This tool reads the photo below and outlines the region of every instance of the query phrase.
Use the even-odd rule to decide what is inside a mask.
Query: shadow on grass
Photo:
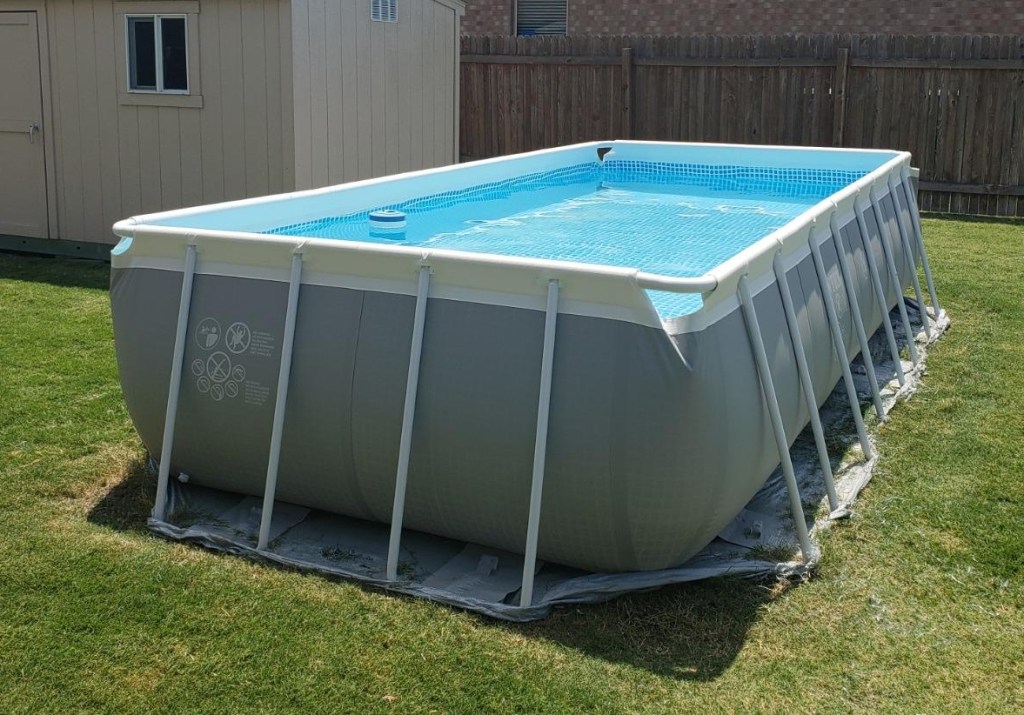
[[[146,523],[152,509],[156,490],[156,479],[148,470],[146,458],[137,458],[128,463],[123,476],[93,507],[86,517],[90,523],[126,532],[149,533]]]
[[[0,280],[12,280],[47,284],[64,287],[95,289],[107,290],[109,286],[110,266],[100,261],[0,252]]]
[[[756,621],[761,608],[777,596],[779,588],[761,581],[723,578],[668,587],[654,591],[629,595],[607,603],[557,608],[549,618],[537,622],[517,624],[495,621],[482,616],[474,616],[481,628],[497,628],[531,639],[542,639],[557,643],[591,657],[641,668],[664,676],[690,680],[712,680],[728,668],[743,647],[749,630]],[[145,459],[135,459],[127,465],[124,476],[91,509],[87,517],[90,523],[125,532],[149,534],[146,524],[155,495],[155,477],[148,471]],[[355,581],[348,580],[368,593],[381,593],[380,589]],[[339,578],[318,574],[324,579],[335,581]]]
[[[757,620],[761,609],[777,597],[783,587],[765,581],[734,578],[717,578],[667,587],[650,592],[631,594],[603,604],[576,606],[557,610],[546,620],[525,624],[502,624],[506,628],[531,638],[542,638],[605,661],[621,663],[680,680],[709,681],[718,677],[732,664],[745,644],[750,629]]]

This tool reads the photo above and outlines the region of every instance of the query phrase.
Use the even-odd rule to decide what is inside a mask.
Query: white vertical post
[[[920,223],[919,211],[916,199],[910,179],[908,168],[904,165],[901,171],[901,180],[907,199],[908,210],[921,257],[927,285],[929,291],[936,317],[941,313],[941,307],[938,301],[923,239]]]
[[[927,337],[931,338],[931,331],[916,265],[915,253],[911,245],[911,239],[895,194],[890,185],[890,195],[892,199],[897,221],[897,225],[906,261],[910,263],[910,270],[915,297],[920,308],[922,324]]]
[[[172,355],[161,450],[156,498],[152,514],[154,518],[162,521],[166,518],[167,494],[172,455],[176,419],[180,390],[184,354],[187,335],[197,250],[195,244],[190,242],[186,249],[174,345]]]
[[[773,265],[791,339],[793,344],[798,373],[810,419],[811,426],[817,449],[824,482],[831,510],[835,511],[839,506],[827,447],[824,437],[813,386],[791,293],[786,275],[781,252],[777,252],[774,258]]]
[[[290,376],[303,258],[299,247],[293,252],[281,353],[281,358],[272,426],[270,447],[257,550],[266,550],[269,540],[277,482],[284,422]]]
[[[868,339],[863,322],[852,274],[847,259],[835,212],[830,216],[830,231],[837,255],[838,261],[845,285],[852,318],[861,350],[862,359],[870,386],[874,406],[880,421],[884,421],[886,416],[879,389],[870,350]]]
[[[897,302],[912,361],[916,365],[919,361],[914,338],[915,334],[911,327],[906,308],[902,284],[900,280],[891,248],[892,234],[888,230],[874,187],[871,188],[870,195],[871,204],[876,223],[879,227],[881,243],[892,285],[897,295]]]
[[[428,297],[430,270],[428,266],[421,266],[419,271],[407,381],[398,459],[386,572],[386,579],[393,581],[397,579],[397,574],[404,515],[413,429],[424,331],[426,306]]]
[[[741,308],[754,357],[777,446],[788,493],[791,511],[805,563],[811,558],[813,553],[807,528],[802,504],[790,454],[783,421],[770,371],[767,357],[746,276],[739,278],[738,289]]]
[[[835,350],[840,364],[849,403],[861,446],[866,459],[870,459],[873,453],[860,409],[859,399],[850,368],[850,362],[827,275],[816,236],[816,230],[812,230],[809,240],[810,249],[824,303]]]
[[[864,214],[859,202],[855,198],[854,205],[855,213],[858,230],[863,246],[871,280],[880,311],[882,321],[898,381],[902,387],[906,382],[898,347],[889,317],[889,311],[884,290],[878,270]],[[884,242],[883,227],[879,223],[879,241]]]
[[[539,533],[540,516],[545,466],[553,366],[556,323],[558,310],[559,288],[559,280],[551,279],[548,284],[545,320],[537,423],[528,521],[520,602],[520,607],[529,607],[532,603]]]

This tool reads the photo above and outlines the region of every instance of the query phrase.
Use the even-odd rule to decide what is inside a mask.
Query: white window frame
[[[135,94],[186,95],[191,94],[191,81],[189,63],[189,21],[187,15],[183,13],[131,13],[125,15],[125,49],[126,91]],[[154,41],[156,84],[156,89],[144,89],[131,87],[132,64],[130,31],[131,19],[152,19],[154,26]],[[185,44],[185,76],[187,88],[183,90],[164,88],[162,40],[162,19],[180,19],[184,22]]]

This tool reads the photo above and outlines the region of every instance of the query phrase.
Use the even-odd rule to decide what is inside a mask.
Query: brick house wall
[[[463,35],[510,34],[514,33],[514,0],[466,0],[466,11],[460,23],[461,31]]]
[[[652,34],[675,35],[701,34],[882,33],[926,34],[933,33],[979,33],[1024,34],[1024,0],[844,0],[837,2],[821,0],[615,0],[568,0],[568,34]],[[463,34],[514,34],[514,0],[466,0],[467,9],[461,25]]]

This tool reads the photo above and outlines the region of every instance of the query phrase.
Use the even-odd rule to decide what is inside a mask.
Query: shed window
[[[188,94],[188,79],[186,19],[184,15],[130,15],[126,17],[127,41],[128,83],[129,91]]]
[[[371,20],[382,22],[397,22],[397,0],[370,0]]]
[[[516,7],[516,33],[521,36],[544,35],[565,35],[567,30],[567,0],[517,0]]]

